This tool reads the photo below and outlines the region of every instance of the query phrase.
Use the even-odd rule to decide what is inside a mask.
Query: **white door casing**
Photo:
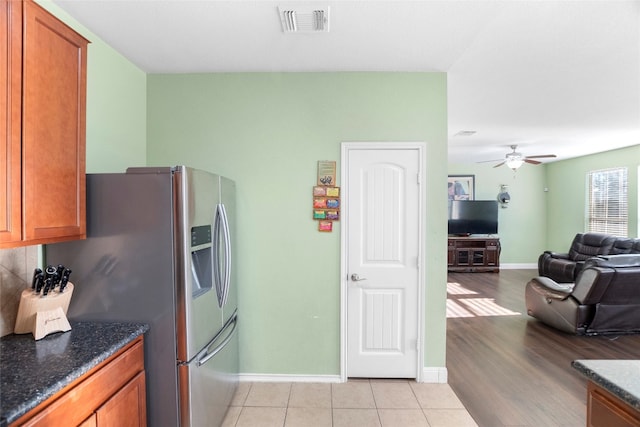
[[[342,294],[342,379],[349,377],[390,378],[414,378],[420,380],[422,370],[421,325],[423,317],[421,259],[423,249],[422,226],[423,197],[421,183],[424,143],[343,143],[342,150]]]

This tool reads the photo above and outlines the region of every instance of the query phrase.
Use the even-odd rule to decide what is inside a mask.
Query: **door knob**
[[[358,274],[355,273],[350,276],[351,280],[355,282],[359,281],[368,280],[365,278],[360,278]]]

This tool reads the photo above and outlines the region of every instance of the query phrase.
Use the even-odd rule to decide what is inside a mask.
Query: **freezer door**
[[[221,426],[236,389],[238,380],[238,352],[237,317],[235,313],[229,320],[225,326],[201,353],[192,362],[178,366],[181,385],[181,427]]]
[[[207,172],[180,166],[176,168],[174,174],[177,214],[176,228],[177,260],[177,322],[178,360],[186,362],[190,361],[206,346],[209,341],[224,325],[224,317],[218,302],[213,277],[214,237],[214,219],[219,200],[219,176]]]

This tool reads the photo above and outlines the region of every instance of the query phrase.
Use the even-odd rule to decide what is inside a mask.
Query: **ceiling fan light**
[[[524,162],[524,160],[520,158],[510,158],[506,160],[506,165],[510,168],[514,170],[518,169]]]

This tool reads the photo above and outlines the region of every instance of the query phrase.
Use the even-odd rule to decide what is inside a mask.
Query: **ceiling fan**
[[[523,156],[522,153],[516,152],[517,145],[511,145],[510,147],[513,151],[505,155],[505,160],[502,161],[494,166],[494,168],[501,166],[505,164],[514,171],[518,169],[522,164],[527,163],[536,165],[542,162],[532,159],[543,158],[554,158],[557,156],[554,154],[539,155],[529,156]],[[490,160],[484,162],[491,162],[498,161],[500,160]]]

